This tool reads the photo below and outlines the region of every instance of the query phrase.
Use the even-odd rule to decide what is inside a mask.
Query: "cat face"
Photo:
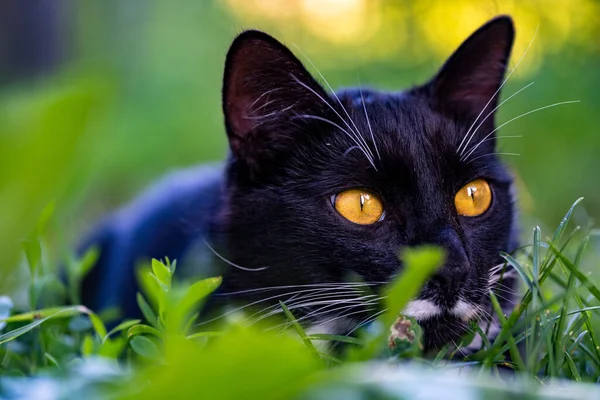
[[[464,42],[429,83],[401,92],[384,92],[357,88],[328,94],[285,46],[266,34],[255,31],[243,32],[234,42],[227,57],[223,93],[223,106],[231,153],[227,171],[227,200],[220,217],[228,260],[245,269],[232,269],[225,278],[226,291],[246,291],[246,299],[265,303],[287,300],[304,323],[321,325],[338,334],[348,333],[379,311],[377,294],[358,293],[355,288],[367,286],[375,290],[403,271],[398,255],[404,247],[433,244],[443,247],[447,256],[443,267],[426,284],[417,298],[401,311],[416,318],[424,328],[427,347],[437,347],[461,336],[469,320],[484,317],[489,304],[488,294],[493,268],[501,262],[499,252],[514,249],[512,178],[495,153],[494,112],[514,36],[511,18],[501,16],[485,25]],[[350,283],[357,278],[366,285]]]

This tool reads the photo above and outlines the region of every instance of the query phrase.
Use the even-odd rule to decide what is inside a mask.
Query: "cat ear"
[[[490,21],[481,27],[466,40],[462,44],[446,62],[437,75],[427,86],[435,102],[437,107],[460,118],[475,119],[482,113],[492,111],[497,105],[500,89],[508,62],[514,39],[514,26],[511,18],[507,16],[500,16]]]
[[[245,31],[234,40],[226,57],[223,87],[223,107],[225,122],[231,150],[235,157],[244,161],[251,167],[257,166],[260,158],[280,147],[283,142],[291,140],[295,135],[300,119],[295,117],[299,115],[312,114],[321,114],[328,98],[326,93],[289,49],[272,37],[260,31]]]

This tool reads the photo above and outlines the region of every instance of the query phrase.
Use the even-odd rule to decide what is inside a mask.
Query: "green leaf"
[[[103,322],[102,321],[96,314],[92,313],[91,313],[87,316],[89,317],[95,332],[98,336],[98,337],[101,341],[107,334],[107,332]]]
[[[512,358],[515,363],[520,371],[526,371],[527,369],[522,359],[518,348],[513,335],[509,331],[508,336],[508,343],[510,346],[509,350]],[[489,293],[493,308],[496,315],[497,316],[501,326],[503,327],[507,325],[507,320],[501,307],[495,294],[491,290]]]
[[[584,274],[569,260],[559,251],[553,243],[550,243],[550,247],[559,259],[563,265],[565,265],[589,291],[597,300],[600,300],[600,291],[595,284],[593,284],[589,278]]]
[[[154,274],[160,283],[164,284],[168,289],[171,285],[171,273],[168,267],[162,262],[156,259],[152,259],[151,266]]]
[[[120,356],[127,345],[127,338],[120,337],[113,340],[109,339],[105,340],[101,345],[98,351],[98,354],[104,357],[113,358],[117,358]]]
[[[565,352],[564,354],[570,371],[573,379],[577,382],[581,382],[581,376],[571,356],[568,352]]]
[[[533,278],[535,282],[539,279],[540,263],[540,240],[541,232],[539,226],[534,227],[533,251]]]
[[[88,314],[92,312],[84,306],[78,305],[79,306],[66,307],[55,307],[42,309],[19,314],[13,315],[0,321],[8,322],[10,323],[37,320],[48,317],[67,318],[82,314]]]
[[[85,277],[89,272],[95,265],[100,255],[100,248],[96,246],[93,246],[86,251],[82,258],[78,259],[78,276],[80,279]]]
[[[136,297],[138,305],[144,317],[148,323],[155,327],[158,327],[158,323],[156,315],[142,294],[138,292]]]
[[[122,322],[108,332],[103,338],[103,342],[105,341],[111,336],[118,332],[127,330],[133,326],[138,324],[142,321],[138,319],[134,319],[136,320],[127,320]]]
[[[130,342],[131,348],[139,355],[146,358],[151,359],[156,359],[160,358],[161,354],[160,350],[157,344],[153,341],[143,336],[139,335],[134,337]]]
[[[224,332],[218,331],[206,331],[204,332],[198,332],[191,334],[186,337],[188,339],[207,338],[223,336]]]
[[[135,325],[128,329],[127,336],[129,338],[139,335],[148,334],[153,335],[159,338],[163,338],[163,334],[158,330],[157,329],[147,325],[141,324],[137,325]]]
[[[283,311],[289,320],[291,321],[292,325],[302,340],[309,351],[319,357],[319,353],[314,346],[311,341],[306,334],[304,330],[293,315],[282,301],[278,301]]]
[[[94,350],[94,340],[92,336],[90,335],[85,335],[85,336],[81,344],[81,352],[83,356],[91,356]]]
[[[404,263],[404,268],[399,278],[386,288],[385,292],[387,296],[386,303],[388,310],[383,316],[382,320],[384,325],[388,330],[410,300],[414,298],[420,291],[423,285],[429,277],[444,263],[445,253],[441,248],[432,246],[421,246],[414,248],[407,248],[402,252],[401,257]]]
[[[575,207],[585,198],[581,197],[575,201],[561,221],[551,241],[555,244],[559,241],[567,226]]]
[[[51,353],[45,352],[44,355],[45,358],[57,368],[60,369],[60,366],[58,362],[55,358],[55,357],[50,354]]]
[[[74,307],[64,308],[44,318],[35,321],[31,323],[21,327],[8,332],[4,334],[0,335],[0,344],[2,344],[11,341],[28,332],[34,329],[50,319],[55,318],[61,316],[69,315],[74,312],[81,312],[81,306],[76,306]],[[4,320],[7,321],[12,318],[8,318]]]
[[[164,313],[167,307],[167,294],[170,288],[159,281],[150,268],[146,266],[138,269],[138,280],[140,284],[141,291],[154,311],[155,318],[156,322],[155,326],[158,327],[164,325]]]
[[[25,253],[30,271],[31,277],[35,276],[39,263],[41,259],[41,247],[39,241],[36,239],[29,239],[22,242],[22,247]]]
[[[177,331],[183,328],[189,314],[196,310],[199,306],[200,302],[217,289],[220,285],[222,281],[222,277],[217,277],[213,278],[208,278],[195,283],[188,288],[179,302],[175,305],[169,318],[168,326]]]
[[[521,278],[527,285],[530,291],[535,293],[536,289],[533,282],[527,274],[523,267],[510,255],[504,252],[500,252],[500,256],[506,260],[517,272]]]
[[[55,210],[55,201],[50,201],[44,208],[40,214],[36,226],[36,235],[41,236],[45,231],[50,220],[54,214]]]
[[[378,319],[382,327],[380,334],[371,336],[363,348],[351,348],[347,357],[352,361],[363,361],[373,358],[380,350],[383,345],[388,343],[387,338],[393,323],[409,301],[417,296],[426,281],[444,263],[445,253],[440,247],[425,245],[414,248],[407,248],[400,255],[404,266],[401,274],[388,286],[384,290],[387,311]]]
[[[312,334],[307,336],[308,339],[313,340],[326,341],[337,342],[341,342],[353,344],[358,345],[364,345],[364,340],[355,337],[349,336],[329,334]]]

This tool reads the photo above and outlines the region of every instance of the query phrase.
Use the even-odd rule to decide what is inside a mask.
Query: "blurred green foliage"
[[[593,218],[600,217],[600,184],[595,174],[600,167],[600,114],[595,111],[600,104],[600,50],[597,39],[600,35],[600,7],[596,1],[457,1],[452,3],[437,1],[292,0],[288,1],[264,0],[179,1],[175,3],[106,0],[101,2],[62,2],[63,22],[68,25],[64,40],[69,49],[64,65],[35,80],[17,82],[0,88],[0,288],[15,287],[8,273],[18,262],[19,243],[30,235],[36,216],[50,201],[56,204],[62,233],[43,254],[70,246],[101,214],[120,205],[167,170],[210,160],[222,160],[227,151],[220,107],[220,90],[223,60],[231,39],[243,28],[253,27],[265,30],[308,55],[334,87],[368,85],[395,91],[427,80],[450,53],[473,29],[498,13],[509,13],[515,16],[518,37],[512,64],[522,55],[539,24],[539,32],[523,62],[505,88],[504,97],[532,81],[536,83],[500,108],[499,124],[531,109],[566,100],[581,100],[581,103],[556,107],[515,121],[498,132],[504,136],[523,135],[519,138],[499,139],[500,151],[521,153],[520,157],[506,158],[519,177],[519,201],[526,216],[551,227],[557,223],[563,210],[578,196],[585,196],[584,207]]]

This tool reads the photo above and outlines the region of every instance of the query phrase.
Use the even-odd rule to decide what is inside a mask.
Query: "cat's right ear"
[[[260,168],[261,161],[275,153],[295,137],[299,129],[297,115],[322,114],[326,105],[328,95],[287,47],[263,32],[250,30],[243,32],[233,42],[227,55],[225,66],[222,99],[226,127],[231,150],[234,157],[252,170]]]

